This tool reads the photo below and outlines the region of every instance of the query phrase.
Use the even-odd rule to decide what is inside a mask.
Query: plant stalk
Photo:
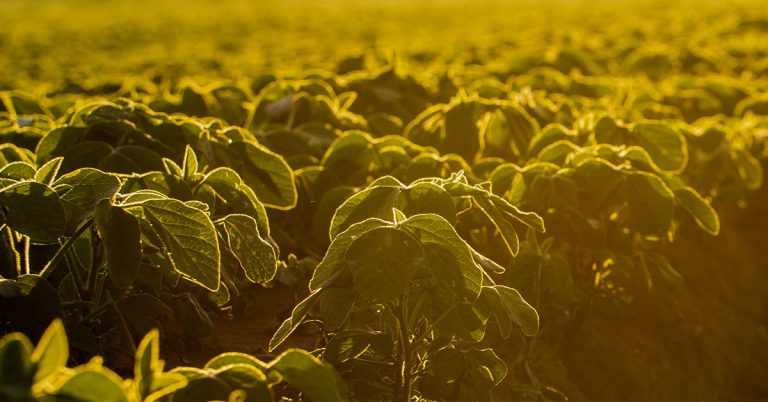
[[[53,269],[57,266],[64,257],[67,251],[72,247],[74,243],[86,230],[92,226],[94,222],[92,218],[90,218],[82,224],[77,230],[62,246],[40,272],[39,275],[44,278],[48,277]]]
[[[77,257],[73,255],[72,249],[71,249],[66,253],[65,258],[67,266],[71,275],[80,299],[84,298],[85,292],[85,287],[79,274],[76,270],[76,263],[75,261]]]
[[[31,273],[30,265],[31,265],[30,261],[31,257],[30,252],[30,245],[31,241],[29,236],[24,236],[23,244],[24,248],[24,258],[25,264],[24,266],[25,274],[28,275]]]
[[[394,310],[398,323],[399,334],[402,354],[401,363],[400,382],[399,387],[400,389],[396,398],[410,402],[412,391],[412,384],[413,380],[412,376],[411,357],[412,354],[410,337],[408,332],[407,307],[407,303],[404,297],[400,299],[398,304]]]
[[[92,227],[91,238],[91,262],[88,273],[88,277],[86,285],[85,294],[87,301],[94,301],[94,292],[98,276],[98,269],[100,261],[100,257],[98,253],[99,245],[96,240],[96,234]]]
[[[11,250],[14,256],[15,262],[16,275],[18,276],[22,274],[21,269],[21,256],[16,248],[14,238],[14,234],[11,228],[6,226],[5,228],[8,236],[8,243]]]

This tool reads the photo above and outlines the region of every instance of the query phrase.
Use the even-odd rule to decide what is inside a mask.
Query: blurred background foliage
[[[644,54],[658,55],[657,68],[671,74],[687,67],[678,63],[686,52],[712,60],[712,72],[743,72],[760,77],[768,68],[765,52],[768,9],[760,0],[726,1],[595,1],[463,0],[429,1],[323,0],[319,1],[159,0],[150,2],[117,0],[103,1],[81,0],[5,0],[0,3],[0,72],[0,88],[39,89],[42,81],[47,85],[68,81],[91,83],[113,80],[121,81],[125,75],[182,77],[189,74],[203,80],[226,78],[237,79],[273,68],[288,76],[306,72],[306,68],[335,69],[340,61],[363,54],[376,65],[395,58],[426,83],[436,78],[442,70],[483,63],[488,72],[506,75],[524,71],[532,65],[562,62],[578,63],[586,58],[592,70],[584,74],[630,75],[642,71],[627,62]]]

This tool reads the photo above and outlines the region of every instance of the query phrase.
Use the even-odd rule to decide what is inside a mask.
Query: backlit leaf
[[[248,215],[228,215],[219,221],[226,233],[227,245],[234,255],[249,280],[256,283],[264,283],[270,280],[275,274],[277,257],[273,248],[259,233],[257,221]]]
[[[190,280],[212,291],[218,290],[220,277],[220,253],[215,229],[208,215],[198,209],[187,206],[183,202],[173,199],[150,199],[139,204],[152,227],[164,243],[167,255],[174,269]]]
[[[47,243],[53,243],[63,234],[66,226],[66,215],[63,204],[58,194],[45,184],[28,181],[13,184],[0,190],[0,205],[5,211],[5,217],[7,225],[14,230],[27,236],[36,242]]]
[[[666,234],[670,227],[674,211],[674,195],[659,177],[645,172],[634,172],[627,175],[625,180],[624,189],[629,208],[632,226],[643,235],[651,235],[662,236]]]
[[[103,200],[96,206],[94,219],[97,229],[101,237],[105,252],[108,273],[111,281],[120,289],[125,289],[131,285],[138,271],[142,259],[141,244],[141,233],[138,219],[121,208],[112,206],[108,200]]]
[[[716,235],[719,233],[720,227],[719,217],[708,201],[699,195],[696,191],[689,187],[684,187],[673,191],[676,199],[694,218],[699,226],[711,234]]]

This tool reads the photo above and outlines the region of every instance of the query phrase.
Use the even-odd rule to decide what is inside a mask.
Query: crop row
[[[527,362],[538,333],[559,330],[572,312],[600,298],[628,302],[660,285],[684,286],[685,279],[664,251],[691,227],[716,237],[724,224],[718,211],[755,208],[746,201],[763,186],[763,168],[768,158],[768,103],[761,49],[727,41],[718,45],[636,46],[647,33],[638,31],[612,41],[601,35],[599,46],[579,36],[559,39],[561,47],[541,54],[503,53],[503,41],[459,62],[410,55],[409,63],[432,65],[427,77],[392,60],[377,64],[372,54],[344,59],[331,71],[320,70],[293,76],[272,73],[200,83],[188,77],[136,77],[93,84],[72,82],[38,94],[6,89],[0,97],[0,332],[0,397],[7,399],[57,398],[147,400],[310,398],[316,400],[488,399],[510,373],[524,373],[530,384],[525,396],[544,399],[548,392]],[[158,350],[161,342],[180,353],[216,331],[220,317],[268,321],[256,309],[242,308],[251,294],[266,287],[285,288],[297,301],[268,339],[253,339],[266,349],[263,357],[225,352],[199,368],[180,366],[165,372]],[[764,32],[765,26],[744,20],[742,25],[723,24],[715,34],[749,39]],[[319,327],[318,337],[309,345],[296,339],[297,329]]]

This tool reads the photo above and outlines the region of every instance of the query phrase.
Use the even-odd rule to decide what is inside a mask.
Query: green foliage
[[[269,362],[263,362],[249,355],[230,353],[219,355],[210,360],[203,369],[180,367],[164,372],[164,362],[159,357],[160,340],[158,331],[152,330],[141,341],[136,351],[133,378],[124,379],[103,365],[102,359],[97,357],[85,364],[72,368],[67,367],[69,352],[67,335],[61,321],[55,320],[46,330],[37,346],[33,348],[27,337],[20,333],[9,334],[0,339],[0,375],[0,397],[10,400],[74,400],[92,401],[223,400],[241,399],[256,400],[279,400],[281,384],[291,385],[303,395],[315,400],[346,400],[346,390],[333,368],[305,351],[289,349]]]
[[[165,250],[166,256],[172,267],[177,271],[194,282],[212,291],[217,291],[220,281],[220,253],[215,228],[209,217],[205,212],[190,206],[178,200],[168,199],[149,199],[137,204],[130,204],[129,210],[146,222],[143,227],[155,232],[143,234],[150,238],[160,238],[160,244],[156,244],[160,249]]]
[[[366,3],[303,4],[301,12],[281,3],[222,2],[202,13],[203,2],[156,1],[163,19],[125,4],[113,4],[131,30],[99,25],[114,18],[74,0],[75,15],[51,4],[28,6],[12,1],[1,16],[0,99],[0,332],[0,398],[5,399],[152,400],[347,399],[382,400],[506,399],[498,388],[503,382],[529,399],[550,399],[550,390],[538,382],[528,362],[539,332],[565,329],[601,300],[620,305],[659,286],[686,287],[686,277],[670,262],[669,245],[697,230],[717,236],[730,210],[747,209],[763,183],[768,127],[764,12],[754,6],[724,17],[714,4],[694,9],[676,4],[653,10],[627,5],[635,20],[597,18],[617,12],[602,4],[583,12],[564,4],[556,13],[527,13],[515,2],[416,4],[378,3],[374,14]],[[218,329],[213,324],[232,315],[273,325],[248,299],[262,287],[284,287],[298,302],[263,348],[272,354],[310,322],[319,331],[312,354],[291,348],[265,361],[238,352],[219,355],[200,368],[179,367],[166,371],[160,357],[160,331],[177,354]],[[469,20],[477,30],[454,29]],[[133,362],[133,379],[121,379]]]
[[[0,199],[6,211],[3,221],[14,230],[37,241],[51,243],[64,233],[66,225],[66,214],[59,194],[54,190],[45,184],[32,181],[22,181],[7,186],[0,191]]]
[[[129,102],[87,104],[71,114],[66,126],[38,144],[37,162],[43,164],[38,170],[30,162],[16,161],[4,166],[0,196],[3,215],[5,242],[13,250],[15,270],[2,270],[10,290],[23,287],[24,278],[36,278],[44,290],[52,284],[66,284],[61,291],[50,291],[26,308],[42,318],[61,314],[61,303],[84,303],[85,308],[66,310],[68,324],[80,326],[87,333],[101,331],[92,319],[95,314],[117,330],[115,313],[130,325],[122,327],[122,347],[133,348],[130,331],[141,333],[149,330],[158,316],[172,316],[175,309],[188,336],[201,336],[211,329],[210,313],[201,307],[201,300],[215,299],[220,307],[229,303],[231,295],[249,283],[267,283],[274,277],[278,266],[278,248],[269,236],[269,223],[264,204],[252,187],[256,181],[263,180],[267,189],[276,182],[286,196],[282,199],[270,198],[282,208],[295,202],[292,172],[277,154],[265,151],[257,155],[268,163],[257,171],[244,166],[244,174],[253,174],[250,185],[245,184],[238,173],[227,167],[210,168],[210,159],[199,158],[187,141],[202,134],[203,126],[195,120],[179,122]],[[67,151],[83,146],[81,141],[91,135],[124,143],[128,137],[139,135],[136,126],[142,124],[153,128],[163,144],[140,134],[141,145],[132,145],[131,154],[138,155],[137,150],[158,151],[155,163],[145,158],[135,159],[130,166],[114,160],[106,164],[87,157],[80,159]],[[29,328],[15,312],[30,296],[14,290],[7,294],[1,307],[9,329]],[[228,137],[241,136],[240,140],[257,147],[251,134],[217,124],[209,130]],[[180,148],[181,164],[159,155],[176,153],[171,146]],[[86,340],[80,346],[93,351]],[[43,296],[51,299],[47,306],[42,300]],[[118,166],[129,166],[129,174]],[[145,304],[134,304],[137,297]]]
[[[299,304],[274,335],[269,348],[274,349],[298,327],[314,305],[319,305],[325,323],[339,330],[329,342],[323,356],[351,373],[375,370],[379,375],[356,378],[355,382],[374,384],[390,391],[356,396],[363,398],[410,398],[413,392],[426,395],[439,389],[439,384],[457,381],[460,376],[462,387],[471,387],[473,378],[484,376],[483,364],[464,366],[464,362],[443,362],[445,353],[482,340],[487,321],[492,317],[506,339],[515,325],[526,335],[533,336],[538,330],[539,318],[536,312],[514,289],[494,283],[484,268],[494,263],[473,250],[444,217],[430,212],[408,216],[394,207],[388,220],[361,215],[358,221],[336,235],[310,281],[310,296]],[[506,364],[487,348],[497,367],[489,387],[498,384],[506,374]],[[341,206],[333,218],[348,219],[361,204],[352,196],[349,207]],[[467,186],[466,192],[488,197],[481,189]],[[397,183],[394,178],[378,179],[378,184]],[[380,203],[391,203],[393,197],[373,198]],[[478,386],[476,396],[481,397],[489,388]],[[432,206],[441,210],[441,203],[429,203],[424,207]],[[472,356],[480,351],[473,348],[465,352]],[[369,193],[361,192],[361,199],[370,199]],[[434,345],[446,339],[440,348]],[[459,370],[459,374],[452,376],[452,370]],[[446,191],[447,202],[453,202]],[[441,368],[446,364],[457,366]]]
[[[100,235],[103,243],[107,270],[112,281],[120,288],[125,288],[131,285],[138,271],[141,261],[141,231],[139,221],[128,212],[118,207],[110,205],[109,200],[102,200],[95,209],[94,216],[95,227]]]

